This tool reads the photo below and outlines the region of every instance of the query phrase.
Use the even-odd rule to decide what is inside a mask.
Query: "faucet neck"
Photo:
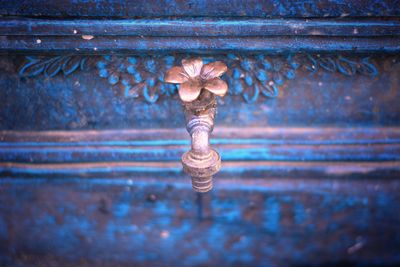
[[[198,99],[189,103],[184,103],[184,107],[186,120],[186,127],[191,137],[191,150],[183,155],[182,160],[184,171],[192,177],[192,184],[194,189],[198,192],[206,192],[212,189],[212,175],[216,173],[220,168],[221,161],[217,152],[210,147],[210,135],[213,129],[216,110],[216,100],[214,95],[203,89]]]

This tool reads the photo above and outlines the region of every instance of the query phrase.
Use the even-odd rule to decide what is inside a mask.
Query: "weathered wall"
[[[2,179],[0,189],[0,264],[8,266],[219,266],[368,266],[393,266],[400,261],[398,251],[400,244],[398,209],[400,210],[399,181],[377,180],[371,182],[310,179],[248,179],[217,181],[216,188],[212,193],[204,195],[202,211],[198,207],[196,197],[186,180],[169,180],[167,176],[154,182],[137,177],[129,179],[95,179],[47,180],[38,178],[25,180]]]
[[[48,77],[42,72],[36,74],[28,69],[22,75],[36,75],[32,77],[20,77],[17,72],[27,61],[22,57],[2,57],[0,77],[1,88],[0,97],[3,101],[0,113],[0,130],[44,130],[89,129],[158,128],[179,128],[183,126],[183,114],[178,100],[175,86],[167,86],[161,80],[168,66],[163,60],[169,57],[179,65],[180,55],[156,57],[136,57],[140,62],[135,64],[147,64],[155,70],[146,71],[144,66],[131,64],[128,56],[112,57],[107,61],[101,57],[89,56],[86,70],[77,69],[66,77],[60,69],[53,77]],[[271,68],[258,67],[254,56],[239,55],[234,59],[230,59],[225,55],[217,55],[208,58],[222,59],[229,62],[230,72],[223,78],[228,80],[231,88],[229,95],[219,102],[217,125],[227,127],[240,125],[244,127],[296,127],[397,126],[400,121],[400,105],[398,105],[400,80],[398,76],[400,69],[397,56],[371,56],[368,62],[375,69],[367,74],[360,72],[349,72],[348,65],[343,61],[343,69],[338,68],[328,71],[314,62],[299,55],[296,64],[300,65],[295,68],[287,64],[287,56],[271,56],[262,62],[271,62]],[[259,72],[266,76],[263,84],[274,83],[276,90],[258,85]],[[343,56],[357,66],[366,56]],[[130,67],[142,76],[139,81],[135,80],[135,76],[129,73]],[[243,57],[250,62],[248,68],[239,60]],[[336,55],[324,58],[338,59]],[[104,63],[105,67],[95,67]],[[117,77],[117,82],[111,80]],[[102,71],[106,72],[102,78]]]
[[[278,1],[130,1],[108,0],[0,1],[0,266],[366,266],[396,266],[400,264],[400,163],[400,40],[399,1]],[[216,177],[213,191],[200,198],[190,187],[190,179],[182,171],[180,157],[190,146],[176,86],[164,83],[164,72],[185,58],[199,56],[206,62],[222,59],[229,69],[222,78],[230,85],[229,94],[218,102],[218,113],[211,143],[221,154],[223,165]]]

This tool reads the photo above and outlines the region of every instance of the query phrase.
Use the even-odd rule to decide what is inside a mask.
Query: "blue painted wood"
[[[0,35],[12,36],[17,35],[52,36],[73,36],[92,35],[94,38],[98,36],[163,36],[190,37],[211,36],[215,37],[228,36],[340,36],[357,36],[361,37],[372,36],[400,36],[400,21],[396,19],[343,19],[339,18],[333,19],[239,19],[228,18],[224,19],[216,18],[204,20],[200,18],[172,19],[142,19],[108,20],[90,19],[82,20],[72,19],[53,20],[48,19],[0,18]]]
[[[32,16],[41,17],[111,17],[115,18],[138,17],[147,17],[151,16],[160,17],[170,16],[201,17],[207,16],[212,17],[280,17],[290,18],[295,17],[389,17],[396,17],[400,16],[400,5],[398,0],[309,0],[305,1],[289,0],[263,0],[265,1],[251,0],[244,1],[238,0],[193,0],[189,1],[169,0],[130,0],[126,1],[116,0],[57,0],[50,3],[46,0],[12,1],[2,0],[0,3],[0,14],[7,16]]]
[[[58,37],[43,36],[39,38],[34,36],[9,36],[0,39],[0,54],[10,53],[31,54],[99,54],[116,53],[121,54],[144,53],[150,51],[153,53],[179,52],[192,53],[203,53],[212,52],[216,53],[239,52],[262,52],[273,53],[318,52],[329,53],[344,52],[367,53],[398,53],[400,50],[400,39],[397,37],[368,38],[346,37],[331,37],[322,39],[318,37],[309,36],[305,37],[282,37],[278,38],[268,37],[220,37],[216,38],[202,37],[195,38],[181,37],[128,37],[122,36],[117,38],[101,36],[90,40],[85,40],[82,36]]]
[[[400,128],[331,128],[325,129],[303,128],[268,128],[250,129],[245,133],[240,133],[240,128],[230,128],[224,129],[220,127],[213,136],[212,143],[219,152],[224,161],[354,161],[362,162],[369,161],[400,161]],[[3,140],[0,144],[0,162],[58,163],[101,162],[164,162],[179,161],[182,155],[190,145],[187,134],[175,129],[165,130],[160,129],[160,133],[157,133],[157,129],[147,130],[126,131],[122,136],[118,131],[96,131],[94,135],[91,131],[45,132],[30,132],[23,134],[13,131],[0,133]],[[78,140],[72,142],[71,136]]]
[[[101,59],[94,61],[91,70],[77,70],[69,75],[64,75],[61,69],[62,64],[54,65],[60,70],[54,77],[46,78],[43,69],[38,66],[35,71],[42,69],[35,77],[20,77],[17,72],[26,64],[24,57],[8,57],[1,58],[0,85],[0,98],[4,99],[0,114],[2,130],[71,130],[145,128],[182,128],[184,119],[175,87],[173,91],[167,89],[162,82],[157,81],[158,87],[151,87],[151,93],[159,97],[154,104],[147,100],[140,88],[134,95],[126,97],[124,80],[136,79],[137,72],[143,77],[141,82],[158,78],[168,66],[164,63],[169,57],[139,57],[141,63],[131,75],[128,68],[135,65],[129,62],[130,57],[110,57],[111,62]],[[248,86],[244,77],[250,76],[255,83],[257,79],[258,71],[265,71],[269,76],[267,80],[273,82],[285,79],[289,66],[285,57],[267,57],[264,68],[248,69],[248,60],[229,60],[232,64],[229,71],[231,89],[227,97],[220,101],[216,124],[220,127],[231,127],[236,124],[245,127],[368,127],[389,126],[398,127],[400,123],[400,108],[398,101],[400,92],[396,89],[400,86],[398,76],[400,65],[396,56],[370,56],[370,62],[374,64],[379,75],[363,75],[358,73],[348,76],[336,70],[325,69],[316,64],[297,65],[295,78],[285,80],[275,100],[265,96],[253,86]],[[108,82],[108,77],[102,78],[101,70],[120,75],[120,82],[113,85]],[[146,70],[145,65],[153,62],[156,67],[155,74]],[[364,56],[353,58],[349,58],[356,66],[360,64]],[[224,60],[228,59],[225,54],[213,58]],[[99,62],[106,62],[106,67],[98,67]],[[119,71],[120,66],[125,66],[126,71]],[[131,82],[132,87],[138,82]],[[32,69],[29,73],[36,74]],[[347,69],[344,63],[342,68]],[[238,58],[244,57],[239,54]]]
[[[220,181],[216,189],[203,197],[202,214],[198,213],[196,197],[186,180],[168,181],[167,177],[154,184],[148,180],[126,179],[60,179],[51,181],[37,177],[33,179],[0,179],[0,263],[4,266],[33,266],[50,263],[60,266],[165,266],[197,266],[201,265],[224,266],[236,265],[259,266],[283,266],[387,266],[399,264],[400,228],[400,218],[397,212],[400,208],[399,181],[389,180],[374,181],[368,180],[314,180],[272,179],[261,181],[257,179]]]
[[[7,266],[223,266],[399,266],[400,154],[400,98],[399,32],[400,2],[396,0],[248,1],[102,0],[0,1],[0,246],[0,266]],[[174,86],[165,86],[162,75],[167,67],[178,65],[183,57],[199,55],[206,61],[222,60],[228,62],[229,72],[222,78],[229,82],[231,94],[220,100],[213,142],[223,157],[223,168],[216,178],[214,192],[197,199],[180,167],[179,157],[189,146],[181,107]]]
[[[386,20],[359,20],[324,19],[306,20],[292,19],[288,20],[276,19],[214,19],[205,21],[200,19],[169,19],[107,20],[72,20],[12,19],[5,18],[0,20],[0,35],[4,36],[0,41],[0,52],[51,53],[90,53],[95,54],[107,52],[127,53],[153,51],[172,51],[189,52],[202,50],[208,53],[226,51],[246,51],[250,52],[259,51],[274,53],[307,51],[330,52],[342,51],[361,52],[398,52],[400,47],[400,25],[398,19]]]

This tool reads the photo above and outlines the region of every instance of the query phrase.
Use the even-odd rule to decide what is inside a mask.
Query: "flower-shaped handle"
[[[225,63],[217,61],[204,65],[202,60],[198,57],[193,59],[186,59],[182,60],[182,66],[176,66],[168,70],[165,77],[165,81],[168,83],[180,84],[179,89],[179,95],[182,101],[187,102],[191,102],[197,99],[200,95],[203,89],[221,97],[225,95],[228,89],[227,83],[219,78],[222,75],[227,71],[227,67]]]
[[[187,129],[191,137],[191,150],[185,153],[182,157],[183,170],[192,177],[192,185],[195,191],[203,193],[212,189],[212,178],[214,174],[218,172],[221,166],[221,159],[217,151],[210,147],[209,138],[214,126],[214,119],[216,111],[216,104],[215,95],[223,97],[228,89],[227,83],[219,78],[223,74],[227,71],[227,67],[225,63],[218,61],[203,65],[202,60],[198,58],[182,60],[182,66],[176,66],[168,70],[165,77],[165,82],[180,84],[178,92],[183,103],[186,119]]]

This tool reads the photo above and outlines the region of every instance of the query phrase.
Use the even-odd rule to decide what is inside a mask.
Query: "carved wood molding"
[[[335,73],[349,77],[357,75],[374,76],[378,75],[378,69],[372,58],[360,55],[350,55],[291,54],[287,56],[263,54],[248,55],[244,54],[224,54],[225,55],[202,56],[206,63],[210,61],[221,60],[227,63],[229,70],[222,78],[228,82],[230,88],[229,95],[241,95],[245,102],[252,103],[261,97],[266,98],[273,98],[278,96],[280,91],[289,80],[295,79],[299,69],[312,73],[323,71],[334,74]],[[164,83],[164,75],[169,68],[180,63],[187,55],[174,55],[117,56],[108,55],[100,56],[63,55],[57,56],[27,56],[19,71],[19,75],[23,77],[36,77],[42,75],[46,77],[53,77],[57,75],[63,75],[67,76],[79,70],[89,70],[94,72],[122,96],[132,98],[143,97],[147,103],[155,103],[162,96],[173,96],[177,91],[176,85]]]
[[[263,177],[267,174],[271,177],[286,176],[290,177],[309,176],[321,177],[360,176],[364,178],[368,176],[391,177],[399,177],[400,166],[397,162],[400,158],[398,141],[400,137],[400,127],[382,127],[360,128],[351,127],[317,128],[311,127],[301,128],[283,127],[253,128],[244,131],[240,128],[216,127],[212,143],[220,152],[224,162],[219,178],[235,176],[239,173],[246,173],[246,177]],[[99,175],[113,175],[117,176],[137,174],[141,176],[158,177],[183,177],[182,169],[178,162],[190,143],[184,128],[179,129],[144,129],[87,131],[0,131],[1,140],[0,147],[0,174],[4,176],[22,177],[35,176],[67,177],[99,177]]]
[[[343,164],[348,160],[356,171],[360,163],[376,162],[379,164],[384,162],[396,165],[399,171],[400,149],[400,127],[337,127],[325,128],[303,127],[296,128],[290,127],[275,127],[249,128],[245,132],[239,127],[216,127],[211,144],[219,150],[225,163],[232,162],[263,162],[270,164],[272,169],[278,161],[291,162],[336,162]],[[9,162],[49,164],[53,163],[62,164],[66,163],[109,162],[157,162],[161,164],[167,162],[178,162],[190,143],[185,129],[159,129],[127,129],[92,131],[0,131],[1,140],[0,147],[0,159],[3,172]]]
[[[130,0],[122,2],[118,0],[109,0],[105,2],[100,1],[95,3],[85,0],[66,0],[48,5],[46,0],[36,0],[29,2],[29,6],[23,1],[6,1],[0,3],[0,15],[6,16],[51,17],[55,18],[60,17],[107,17],[116,18],[139,17],[166,17],[170,16],[181,17],[201,16],[218,17],[282,17],[286,18],[299,17],[315,18],[328,17],[379,17],[386,16],[391,17],[400,15],[399,0],[366,0],[360,1],[338,0],[314,0],[300,1],[266,0],[261,3],[253,0],[244,2],[239,0],[199,1],[195,1],[188,3],[184,1],[171,0],[161,7],[158,1],[150,0]]]

